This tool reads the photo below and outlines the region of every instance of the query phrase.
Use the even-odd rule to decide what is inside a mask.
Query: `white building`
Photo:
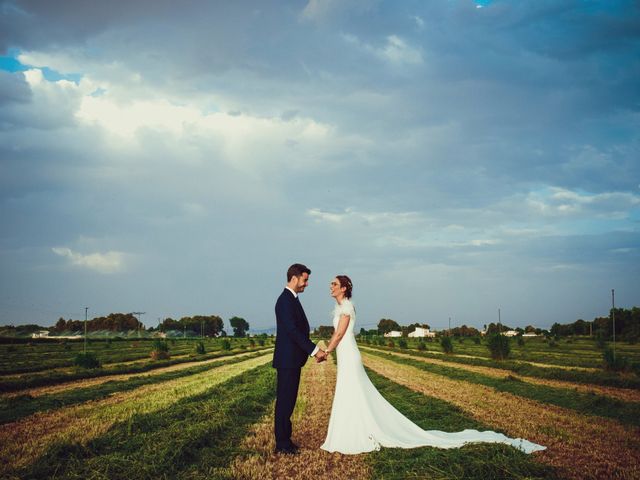
[[[435,337],[437,333],[431,331],[427,328],[420,327],[416,327],[415,331],[409,333],[407,337]]]
[[[49,331],[47,330],[42,330],[36,333],[32,333],[31,338],[41,338],[48,337],[49,335]]]
[[[525,333],[521,336],[526,337],[535,337],[540,336],[534,332],[527,332],[529,333]]]
[[[519,333],[515,330],[508,330],[504,332],[502,332],[502,335],[509,337],[517,336],[518,334]]]
[[[384,337],[400,337],[402,336],[402,332],[400,331],[391,331],[389,332],[384,334]]]

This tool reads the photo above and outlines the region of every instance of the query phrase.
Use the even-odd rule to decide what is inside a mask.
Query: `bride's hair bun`
[[[336,277],[340,283],[340,288],[344,287],[346,288],[345,293],[345,297],[347,298],[351,298],[352,294],[353,285],[351,280],[348,276],[344,275],[338,275]]]

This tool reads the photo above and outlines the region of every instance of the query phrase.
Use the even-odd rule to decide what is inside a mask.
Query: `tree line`
[[[152,327],[148,329],[131,313],[112,313],[107,316],[97,317],[86,322],[87,331],[91,332],[107,330],[120,332],[136,330],[143,330],[167,332],[172,330],[183,331],[211,337],[228,336],[224,328],[224,321],[219,315],[205,315],[185,316],[177,320],[169,317],[163,320],[158,327]],[[84,320],[65,319],[61,317],[54,326],[49,329],[51,332],[60,333],[67,331],[84,331],[85,325]],[[233,316],[229,321],[234,337],[245,337],[251,325],[244,318]]]
[[[615,334],[617,339],[631,341],[638,341],[640,338],[640,308],[635,306],[629,309],[621,308],[610,309],[608,317],[597,317],[591,322],[579,319],[572,323],[568,324],[564,324],[554,323],[551,329],[551,334],[559,336],[584,335],[593,335],[609,339],[613,337],[613,320],[615,317]]]

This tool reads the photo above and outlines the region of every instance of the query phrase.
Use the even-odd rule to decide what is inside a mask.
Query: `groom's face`
[[[298,293],[304,292],[305,289],[308,284],[309,276],[306,272],[299,277],[292,277],[297,280],[294,290]]]

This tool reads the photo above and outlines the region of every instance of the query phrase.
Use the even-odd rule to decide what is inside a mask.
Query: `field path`
[[[574,479],[640,479],[640,428],[632,427],[626,428],[617,422],[598,417],[591,417],[552,405],[545,404],[507,393],[498,392],[489,387],[456,380],[381,358],[363,350],[362,355],[365,366],[376,372],[415,391],[452,403],[477,420],[496,428],[513,437],[520,437],[547,446],[547,450],[534,454],[542,461],[558,468],[564,476]]]
[[[595,393],[628,402],[640,402],[640,390],[627,389],[621,388],[585,384],[560,380],[544,379],[536,377],[527,376],[523,376],[513,372],[496,368],[468,365],[455,362],[449,362],[445,359],[436,359],[386,350],[384,352],[398,357],[405,358],[431,364],[450,367],[481,374],[495,378],[500,378],[513,377],[527,383],[574,390],[586,393]],[[364,352],[371,351],[383,352],[384,351],[360,346],[360,350]]]
[[[186,377],[141,387],[131,391],[113,394],[107,398],[55,410],[35,414],[12,423],[0,425],[0,477],[5,469],[18,468],[29,464],[43,454],[47,447],[56,442],[77,442],[84,443],[104,433],[117,422],[125,421],[136,414],[145,414],[163,409],[185,397],[196,395],[243,372],[271,361],[273,355],[267,354],[241,362],[210,369],[204,372]]]
[[[137,373],[117,374],[77,380],[51,385],[22,390],[1,395],[0,398],[24,395],[29,395],[33,397],[37,397],[42,395],[58,393],[64,391],[94,386],[113,381],[125,381],[137,377],[158,375],[164,373],[186,369],[195,366],[210,364],[228,360],[234,358],[239,358],[255,354],[255,350],[246,352],[218,357],[206,360],[180,363],[160,368]],[[263,352],[272,351],[273,349]]]
[[[273,430],[273,407],[254,428],[242,443],[249,453],[235,459],[230,468],[229,477],[242,480],[299,479],[338,479],[363,480],[371,477],[370,468],[365,462],[365,455],[345,455],[327,452],[319,448],[326,437],[336,378],[336,366],[332,357],[325,362],[317,364],[311,358],[302,372],[299,394],[293,418],[293,441],[301,447],[300,454],[293,456],[274,454],[275,444]]]

